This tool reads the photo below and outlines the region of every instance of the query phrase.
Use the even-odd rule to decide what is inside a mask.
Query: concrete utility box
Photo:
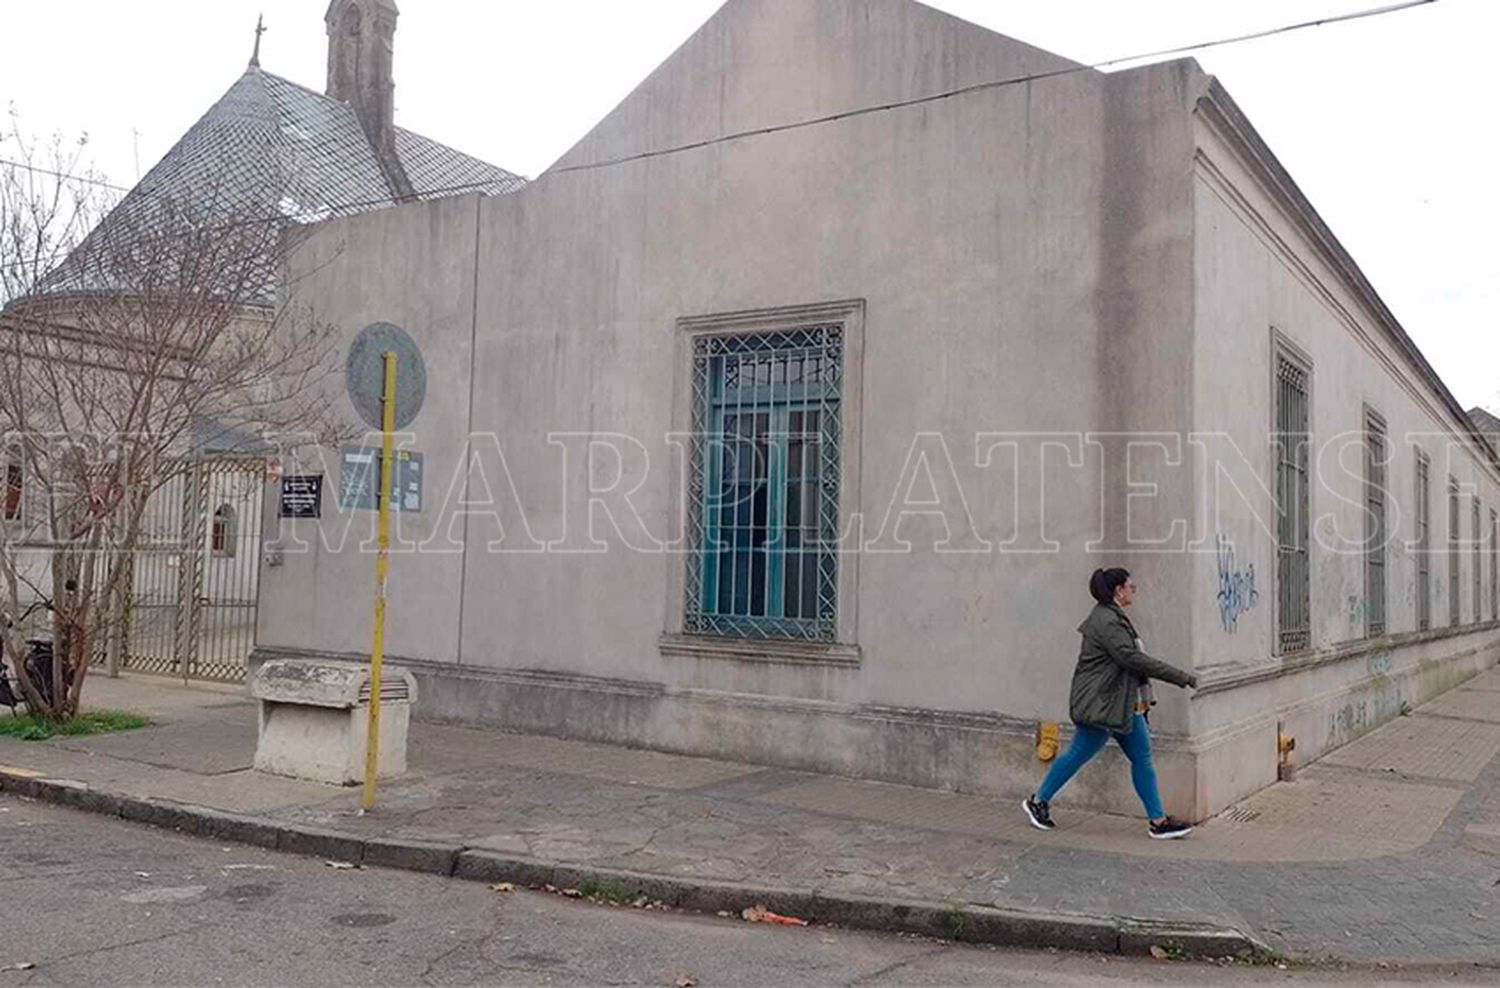
[[[357,664],[304,660],[272,660],[262,665],[251,678],[251,695],[259,700],[259,732],[254,767],[262,772],[340,785],[352,785],[363,781],[370,689],[368,668]],[[399,668],[385,667],[382,677],[377,777],[386,778],[401,775],[406,771],[406,750],[411,707],[418,693],[413,675]]]

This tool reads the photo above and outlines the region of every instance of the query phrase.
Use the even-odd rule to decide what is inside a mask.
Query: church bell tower
[[[332,0],[325,16],[329,40],[327,95],[353,108],[397,199],[410,198],[414,192],[396,151],[394,116],[393,45],[399,11],[394,0]]]

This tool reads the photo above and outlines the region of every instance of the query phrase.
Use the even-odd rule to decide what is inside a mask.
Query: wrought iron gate
[[[128,592],[119,660],[124,669],[172,675],[186,679],[237,681],[244,679],[254,639],[261,549],[261,513],[265,482],[265,460],[244,458],[198,459],[154,494],[146,507],[140,537],[127,579]]]

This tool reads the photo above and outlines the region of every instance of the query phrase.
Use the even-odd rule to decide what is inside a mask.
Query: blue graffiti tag
[[[1239,617],[1254,608],[1258,602],[1258,593],[1254,565],[1250,564],[1243,570],[1237,570],[1233,543],[1221,534],[1218,538],[1218,590],[1217,599],[1221,623],[1226,633],[1236,633]]]

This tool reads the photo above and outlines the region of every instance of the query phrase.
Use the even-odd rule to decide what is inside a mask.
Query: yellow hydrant
[[[1278,751],[1279,755],[1278,770],[1278,778],[1284,782],[1290,782],[1295,780],[1296,768],[1291,756],[1297,744],[1294,737],[1278,729]]]
[[[1054,722],[1041,722],[1037,732],[1036,749],[1039,760],[1043,762],[1049,762],[1057,756],[1059,748],[1059,725]]]

